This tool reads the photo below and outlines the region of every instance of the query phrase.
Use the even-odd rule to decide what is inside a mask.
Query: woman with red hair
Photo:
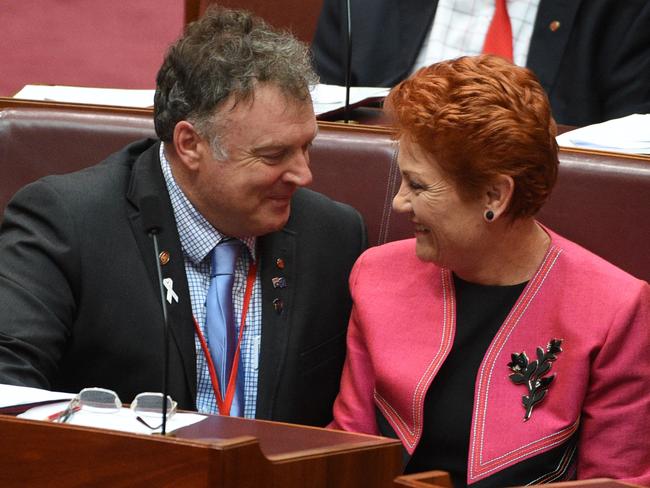
[[[403,182],[393,202],[394,209],[409,216],[416,238],[372,248],[359,258],[350,278],[354,305],[348,332],[348,353],[331,427],[400,438],[407,454],[406,472],[442,469],[450,472],[454,486],[507,486],[601,477],[625,479],[642,484],[650,483],[650,296],[650,286],[542,226],[535,218],[555,183],[558,167],[556,128],[545,93],[532,72],[490,55],[445,61],[422,69],[390,91],[386,106],[393,118],[400,147],[398,160]]]

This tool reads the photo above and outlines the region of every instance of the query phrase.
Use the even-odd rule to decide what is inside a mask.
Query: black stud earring
[[[491,222],[494,218],[494,212],[491,210],[487,210],[484,215],[485,219],[489,222]]]

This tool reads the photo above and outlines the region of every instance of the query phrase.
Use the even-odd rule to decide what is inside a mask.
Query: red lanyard
[[[206,341],[195,317],[194,317],[194,326],[207,362],[208,368],[213,389],[219,412],[222,415],[230,415],[231,406],[234,397],[243,332],[245,327],[246,319],[256,275],[256,262],[251,262],[248,273],[243,305],[237,345],[229,378],[226,390],[226,395],[223,399],[221,392],[214,365]]]

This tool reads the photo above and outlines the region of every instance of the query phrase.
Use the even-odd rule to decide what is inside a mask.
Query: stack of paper
[[[23,412],[28,409],[35,406],[49,404],[65,400],[66,401],[73,397],[73,394],[60,392],[51,391],[34,388],[10,385],[0,384],[0,413],[5,414],[15,414]]]
[[[625,117],[608,121],[598,124],[591,125],[561,134],[557,138],[558,145],[562,147],[591,149],[632,154],[650,154],[650,114],[635,114]]]
[[[13,97],[20,99],[75,103],[107,105],[140,108],[153,107],[154,90],[118,89],[64,86],[49,85],[26,85]],[[346,92],[343,86],[319,84],[310,89],[316,115],[342,108],[345,104]],[[387,96],[389,88],[363,87],[351,87],[350,92],[350,104],[354,105],[365,99]]]
[[[97,88],[68,86],[46,85],[26,85],[13,97],[21,99],[88,104],[109,105],[126,107],[145,108],[153,106],[154,94],[155,90],[121,89]]]

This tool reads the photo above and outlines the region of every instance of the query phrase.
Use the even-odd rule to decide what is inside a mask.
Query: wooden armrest
[[[453,488],[448,472],[437,470],[423,472],[407,475],[402,475],[394,479],[394,488],[404,487],[417,488]]]

